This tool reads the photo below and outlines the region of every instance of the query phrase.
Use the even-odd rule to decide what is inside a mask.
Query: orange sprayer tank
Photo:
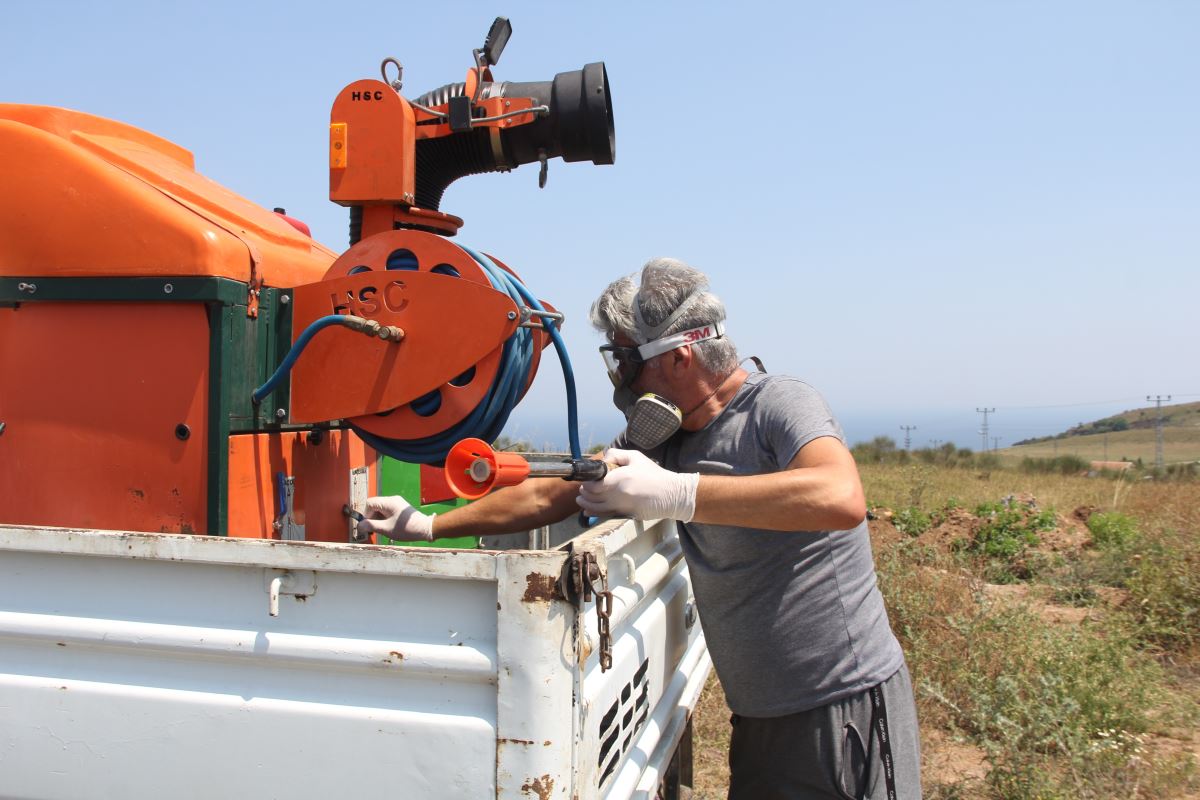
[[[277,392],[259,407],[249,397],[290,344],[290,289],[322,278],[336,256],[283,219],[196,172],[190,151],[134,127],[61,108],[0,104],[0,523],[270,537],[286,535],[288,520],[306,519],[304,539],[346,542],[347,526],[339,511],[351,494],[376,491],[376,456],[351,431],[286,425],[288,392]],[[294,514],[286,518],[277,489],[290,478]]]

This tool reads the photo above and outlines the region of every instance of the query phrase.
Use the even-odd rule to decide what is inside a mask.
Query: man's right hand
[[[360,534],[367,535],[373,533],[382,535],[396,541],[433,541],[433,520],[436,515],[428,515],[414,508],[400,496],[368,498],[366,502],[366,517],[358,523],[357,528]]]

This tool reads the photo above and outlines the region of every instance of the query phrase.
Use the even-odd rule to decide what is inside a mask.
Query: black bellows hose
[[[615,134],[611,98],[605,65],[598,61],[576,71],[560,73],[551,81],[486,83],[481,87],[480,98],[511,97],[532,98],[534,105],[546,105],[551,111],[531,123],[500,130],[500,152],[492,147],[492,128],[478,128],[441,138],[416,140],[416,207],[438,211],[445,189],[454,181],[467,175],[511,169],[521,165],[538,161],[543,152],[547,159],[560,157],[569,162],[589,160],[598,165],[612,164],[615,156]],[[416,103],[429,107],[443,104],[465,92],[465,83],[444,85],[417,98]]]

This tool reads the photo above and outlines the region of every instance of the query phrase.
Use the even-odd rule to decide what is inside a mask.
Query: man
[[[733,343],[724,334],[725,311],[702,273],[674,259],[655,259],[645,265],[637,283],[630,275],[611,284],[592,307],[591,320],[610,340],[602,349],[615,385],[614,401],[626,414],[629,426],[603,458],[619,466],[598,482],[529,481],[433,519],[395,498],[371,499],[362,528],[402,540],[525,530],[565,518],[581,507],[590,514],[676,519],[708,647],[732,712],[730,798],[920,798],[918,731],[910,679],[876,584],[861,485],[841,430],[822,398],[800,380],[741,369]]]

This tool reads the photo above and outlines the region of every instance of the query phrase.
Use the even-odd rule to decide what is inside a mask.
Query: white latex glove
[[[414,508],[400,496],[370,497],[366,502],[366,516],[356,524],[359,533],[365,535],[373,533],[380,534],[397,541],[433,541],[433,520],[436,515],[428,515]]]
[[[602,481],[581,482],[577,503],[591,516],[629,516],[639,520],[660,519],[691,520],[694,514],[697,488],[700,477],[698,473],[677,473],[664,469],[639,451],[609,448],[603,455],[603,460],[618,466],[611,469]]]

